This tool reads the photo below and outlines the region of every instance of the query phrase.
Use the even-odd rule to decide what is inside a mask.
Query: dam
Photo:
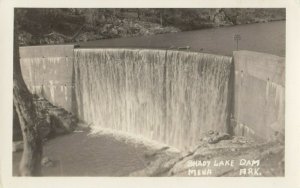
[[[74,114],[93,129],[104,128],[139,136],[166,144],[182,150],[188,150],[196,146],[200,135],[210,130],[214,130],[234,135],[247,136],[263,140],[271,139],[275,134],[284,134],[285,78],[285,58],[269,54],[246,51],[234,51],[232,57],[195,52],[160,49],[101,48],[77,48],[72,45],[50,45],[48,46],[36,46],[20,47],[20,60],[23,77],[27,86],[31,92],[45,98],[55,105],[61,107]]]

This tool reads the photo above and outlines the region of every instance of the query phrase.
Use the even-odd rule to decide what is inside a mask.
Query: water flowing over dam
[[[208,130],[214,130],[225,131],[228,120],[228,91],[230,72],[232,64],[231,57],[205,54],[200,53],[162,50],[136,49],[74,49],[74,66],[75,88],[78,116],[94,127],[102,127],[138,135],[170,145],[180,149],[186,149],[196,145],[199,135]]]

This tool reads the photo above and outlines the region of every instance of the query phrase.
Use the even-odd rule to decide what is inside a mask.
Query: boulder
[[[24,147],[24,145],[23,141],[17,141],[13,142],[13,152],[16,152],[23,151]]]
[[[19,121],[18,115],[16,111],[15,106],[13,106],[13,141],[19,141],[23,140],[22,132],[21,129]]]
[[[53,167],[54,165],[54,161],[47,157],[43,157],[41,161],[42,166],[47,167]]]
[[[43,98],[36,96],[34,96],[34,102],[36,106],[37,110],[38,126],[38,130],[42,140],[47,140],[47,139],[55,137],[55,136],[73,132],[77,126],[78,119],[72,114],[62,108],[54,106],[50,102]],[[22,136],[22,132],[20,127],[19,120],[14,108],[13,134],[13,141],[19,141],[23,140]]]

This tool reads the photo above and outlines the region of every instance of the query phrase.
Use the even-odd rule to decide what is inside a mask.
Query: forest
[[[18,32],[18,41],[21,46],[28,45],[53,44],[69,43],[114,38],[140,36],[151,35],[174,32],[196,30],[208,28],[221,27],[244,24],[267,22],[281,20],[285,20],[285,9],[264,9],[218,8],[211,9],[207,8],[203,9],[190,8],[180,9],[175,8],[159,9],[144,8],[116,9],[99,9],[65,8],[46,9],[38,8],[17,8],[15,11],[15,28]]]

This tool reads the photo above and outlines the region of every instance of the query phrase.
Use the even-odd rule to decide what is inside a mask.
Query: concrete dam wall
[[[270,139],[278,134],[284,134],[285,108],[285,58],[280,57],[273,55],[254,52],[243,51],[233,52],[234,64],[234,71],[235,75],[234,77],[233,106],[232,110],[234,121],[232,124],[235,130],[235,134],[249,136],[265,140],[266,139]]]
[[[55,105],[64,108],[73,113],[77,110],[73,108],[76,106],[74,95],[74,87],[73,68],[74,64],[73,45],[57,45],[53,46],[40,46],[24,47],[20,47],[20,60],[22,75],[25,82],[29,90],[34,94],[36,94],[45,98]]]
[[[196,145],[201,133],[210,130],[228,132],[232,134],[249,136],[266,140],[272,138],[273,134],[284,133],[284,58],[271,55],[244,51],[234,52],[233,58],[224,56],[212,55],[193,52],[162,50],[138,49],[74,49],[72,45],[57,45],[52,46],[20,47],[20,53],[22,73],[24,80],[31,92],[46,98],[55,105],[62,107],[71,112],[95,128],[101,127],[125,132],[154,140],[185,150]]]

